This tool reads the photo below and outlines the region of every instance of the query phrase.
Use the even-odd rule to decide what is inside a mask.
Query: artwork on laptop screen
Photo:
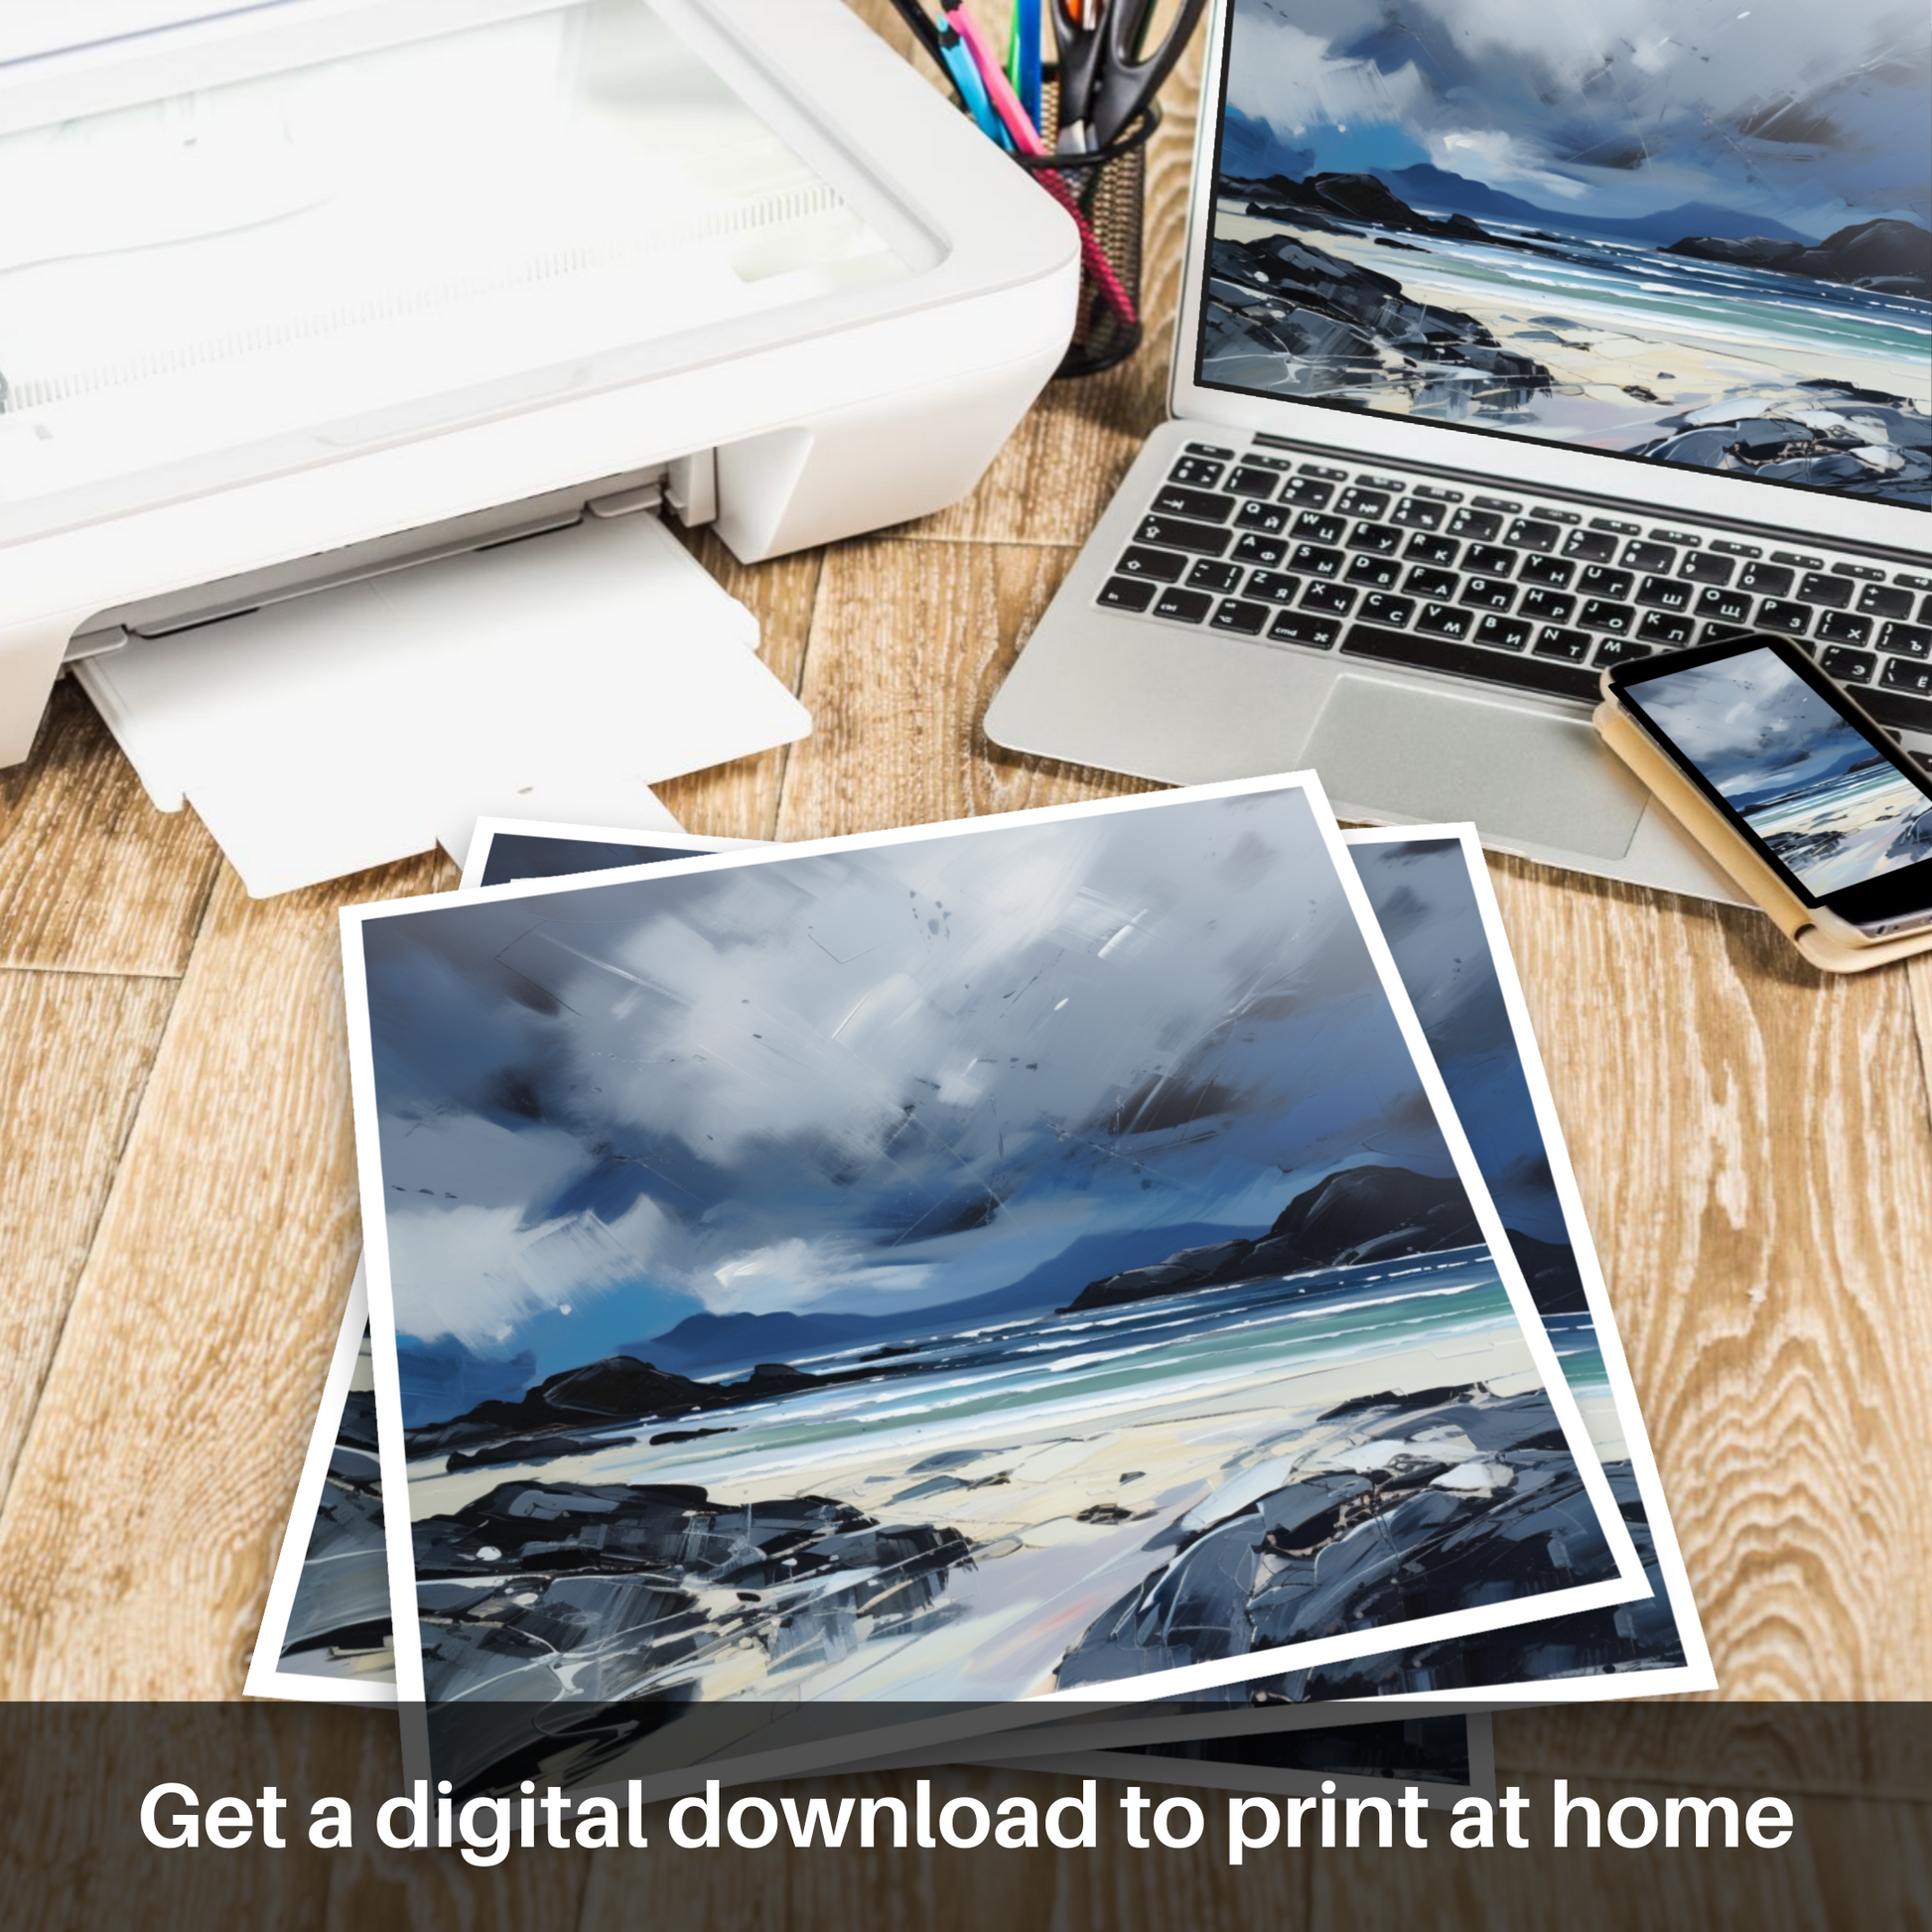
[[[1197,378],[1203,384],[1385,412],[1932,508],[1932,31],[1925,6],[1866,0],[1820,8],[1806,0],[1628,0],[1542,8],[1488,0],[1233,0]]]

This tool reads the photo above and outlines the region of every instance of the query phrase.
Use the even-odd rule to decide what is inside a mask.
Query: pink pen
[[[1043,158],[1049,152],[1022,106],[1002,67],[961,0],[944,0],[945,17],[958,33],[980,72],[995,111],[1008,130],[1018,151],[1034,158]],[[1087,220],[1079,210],[1074,193],[1060,173],[1042,170],[1036,177],[1070,214],[1079,232],[1083,262],[1128,327],[1139,326],[1138,313]]]

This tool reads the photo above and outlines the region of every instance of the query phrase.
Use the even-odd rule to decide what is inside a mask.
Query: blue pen
[[[1013,76],[1015,88],[1026,114],[1035,127],[1040,126],[1042,81],[1041,69],[1041,0],[1015,0],[1014,19],[1018,53],[1017,72]]]
[[[993,106],[974,60],[955,29],[943,22],[938,29],[939,53],[948,74],[967,109],[985,134],[1010,149],[1011,143],[1004,125]]]

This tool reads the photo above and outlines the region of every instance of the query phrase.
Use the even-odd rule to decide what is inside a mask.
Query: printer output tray
[[[461,861],[476,818],[487,814],[645,828],[664,821],[649,784],[798,739],[811,729],[804,707],[756,657],[757,620],[721,588],[650,513],[606,518],[363,579],[83,659],[72,667],[162,810],[194,805],[254,896],[272,896],[443,846]]]

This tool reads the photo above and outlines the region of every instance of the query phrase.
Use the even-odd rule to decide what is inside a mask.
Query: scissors
[[[1150,54],[1146,46],[1158,0],[1052,0],[1052,17],[1059,62],[1060,153],[1104,148],[1146,107],[1174,67],[1203,11],[1205,0],[1181,0],[1168,34]]]

